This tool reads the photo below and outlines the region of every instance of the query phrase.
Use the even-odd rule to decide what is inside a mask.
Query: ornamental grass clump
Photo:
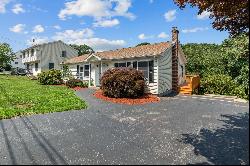
[[[101,88],[103,92],[103,96],[104,95],[111,98],[138,98],[144,95],[145,89],[145,83],[144,76],[142,72],[132,68],[114,68],[106,71],[103,75],[101,79]]]

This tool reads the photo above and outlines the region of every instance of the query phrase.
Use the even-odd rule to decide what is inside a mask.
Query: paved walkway
[[[161,98],[161,103],[148,104],[137,106],[131,106],[119,104],[115,104],[96,99],[92,96],[93,90],[88,90],[90,89],[77,92],[78,95],[89,103],[89,108],[85,110],[64,112],[42,115],[34,115],[32,116],[0,121],[0,164],[249,164],[249,120],[248,103],[243,103],[226,99],[219,99],[211,100],[211,97],[197,96],[178,96],[170,98]]]

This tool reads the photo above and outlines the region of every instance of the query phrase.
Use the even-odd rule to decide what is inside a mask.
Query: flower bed
[[[107,101],[115,103],[131,105],[136,105],[150,103],[156,103],[160,102],[160,98],[154,95],[147,94],[139,98],[134,99],[126,98],[111,98],[104,96],[101,90],[97,90],[99,91],[96,91],[93,95],[97,98]]]

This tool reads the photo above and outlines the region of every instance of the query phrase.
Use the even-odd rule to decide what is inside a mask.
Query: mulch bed
[[[137,105],[149,103],[156,103],[160,102],[160,98],[155,95],[147,94],[144,96],[136,99],[122,98],[111,98],[104,96],[101,90],[96,91],[93,95],[96,97],[96,98],[111,102],[115,103],[131,105]]]

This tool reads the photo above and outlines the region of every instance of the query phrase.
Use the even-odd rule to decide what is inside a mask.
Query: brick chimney
[[[176,92],[180,91],[178,89],[178,81],[179,83],[178,76],[178,58],[179,36],[179,32],[177,28],[178,27],[173,27],[172,30],[172,45],[173,43],[172,52],[172,90]]]

